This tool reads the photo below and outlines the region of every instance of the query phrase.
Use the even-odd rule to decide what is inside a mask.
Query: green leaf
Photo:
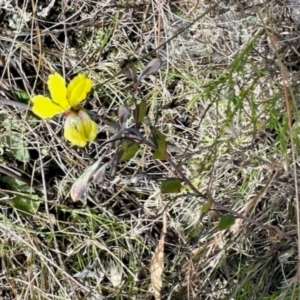
[[[139,146],[135,141],[129,140],[126,140],[122,141],[118,155],[120,161],[127,161],[134,157],[139,148]]]
[[[166,193],[176,193],[180,192],[180,191],[182,187],[182,180],[177,178],[169,178],[161,182],[161,193],[165,194]]]
[[[30,193],[34,192],[33,188],[28,185],[22,181],[8,176],[3,176],[2,178],[1,176],[1,181],[8,184],[11,188],[14,191],[21,192]]]
[[[13,198],[11,202],[11,206],[25,213],[35,214],[38,209],[40,203],[37,195],[31,194],[35,191],[33,189],[22,181],[8,176],[5,176],[1,178],[2,182],[6,183],[10,186],[12,190],[17,192],[20,193],[24,193],[23,195],[19,195]]]
[[[18,196],[12,199],[11,204],[11,206],[24,213],[35,214],[37,211],[39,207],[40,202],[38,201],[38,197],[34,195],[28,195],[28,197],[27,199],[27,195],[25,196]]]
[[[22,90],[18,91],[15,91],[13,92],[15,96],[20,102],[28,104],[27,103],[29,102],[30,98],[30,97],[25,91],[21,91]]]
[[[153,159],[167,160],[169,157],[169,155],[167,151],[167,143],[164,134],[162,134],[159,130],[154,127],[151,128],[152,134],[152,138],[157,148],[158,149],[154,151],[153,155]]]
[[[219,221],[218,225],[218,229],[220,230],[224,230],[227,229],[235,223],[235,217],[233,215],[229,214],[224,214],[226,215],[223,215]]]
[[[26,147],[24,142],[22,140],[18,135],[15,134],[11,136],[7,136],[7,143],[10,147],[11,152],[12,152],[17,159],[23,162],[29,162],[30,158],[29,152]]]
[[[146,115],[147,107],[147,105],[146,100],[143,99],[138,105],[136,110],[134,112],[134,117],[135,115],[138,122],[139,123],[141,123],[144,119]]]
[[[207,213],[210,209],[212,206],[212,201],[208,200],[202,207],[201,210],[201,215]]]

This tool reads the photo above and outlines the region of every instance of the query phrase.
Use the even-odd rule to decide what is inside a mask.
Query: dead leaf
[[[103,158],[99,158],[94,164],[87,168],[83,174],[78,178],[72,186],[70,193],[70,195],[73,201],[74,202],[78,201],[83,195],[90,185],[91,179],[94,174],[99,168],[101,164]]]
[[[134,68],[127,68],[129,69],[125,70],[125,76],[129,79],[130,79],[135,83],[137,82],[137,78],[136,69]]]
[[[156,248],[153,256],[151,262],[150,268],[151,278],[151,282],[154,294],[155,300],[161,300],[162,276],[164,265],[164,246],[165,238],[167,231],[167,223],[166,216],[164,213],[163,218],[163,227],[160,240]]]
[[[157,72],[165,63],[165,61],[163,61],[159,58],[153,58],[144,69],[141,74],[138,80],[138,84],[144,79]]]
[[[119,121],[121,128],[125,128],[126,124],[126,122],[130,116],[130,111],[128,107],[124,105],[120,105],[118,113],[119,115]]]
[[[99,184],[103,182],[105,178],[106,168],[107,170],[108,163],[106,163],[103,165],[94,173],[92,177],[94,182],[98,183]]]
[[[103,182],[106,170],[107,164],[105,164],[101,166],[103,158],[105,157],[106,153],[106,151],[95,163],[87,168],[82,175],[79,176],[79,177],[74,183],[71,188],[70,193],[71,198],[73,202],[75,202],[79,200],[83,195],[89,187],[90,184],[93,180],[98,183],[102,183]]]

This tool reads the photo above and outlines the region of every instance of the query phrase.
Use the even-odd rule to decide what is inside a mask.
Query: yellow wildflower
[[[65,113],[67,117],[64,128],[64,137],[73,144],[82,147],[84,147],[88,141],[93,141],[97,134],[97,124],[91,120],[89,116],[82,108],[79,103],[83,101],[91,90],[92,84],[91,80],[87,78],[84,74],[77,75],[67,86],[63,77],[57,73],[49,75],[47,83],[51,98],[40,95],[34,96],[31,100],[33,103],[32,111],[41,118],[51,118],[58,114]]]

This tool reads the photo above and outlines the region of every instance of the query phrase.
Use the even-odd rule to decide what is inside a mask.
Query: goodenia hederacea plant
[[[48,88],[50,92],[51,98],[40,95],[35,96],[30,99],[33,103],[32,111],[38,116],[44,119],[53,117],[58,114],[64,114],[67,116],[64,127],[64,135],[65,139],[71,142],[71,143],[80,147],[84,147],[89,141],[93,141],[96,137],[97,133],[97,125],[82,108],[79,104],[84,100],[91,89],[92,85],[92,81],[83,74],[80,74],[73,78],[67,86],[64,77],[57,73],[49,75],[47,83]]]

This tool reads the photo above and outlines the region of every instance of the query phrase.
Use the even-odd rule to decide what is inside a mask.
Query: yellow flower
[[[51,118],[58,114],[63,113],[68,114],[64,128],[64,135],[66,139],[75,145],[82,147],[84,147],[88,141],[93,141],[97,134],[97,124],[91,120],[88,114],[80,107],[79,103],[83,101],[91,90],[92,84],[91,80],[87,78],[84,74],[79,74],[71,81],[67,87],[64,78],[57,73],[55,73],[50,75],[47,83],[51,98],[40,95],[34,96],[31,100],[33,103],[32,111],[41,118]]]
[[[77,112],[71,113],[67,118],[65,123],[64,132],[64,137],[71,142],[76,145],[82,147],[86,145],[87,141],[93,141],[97,134],[97,124],[91,120],[88,114],[84,110],[80,110]]]

